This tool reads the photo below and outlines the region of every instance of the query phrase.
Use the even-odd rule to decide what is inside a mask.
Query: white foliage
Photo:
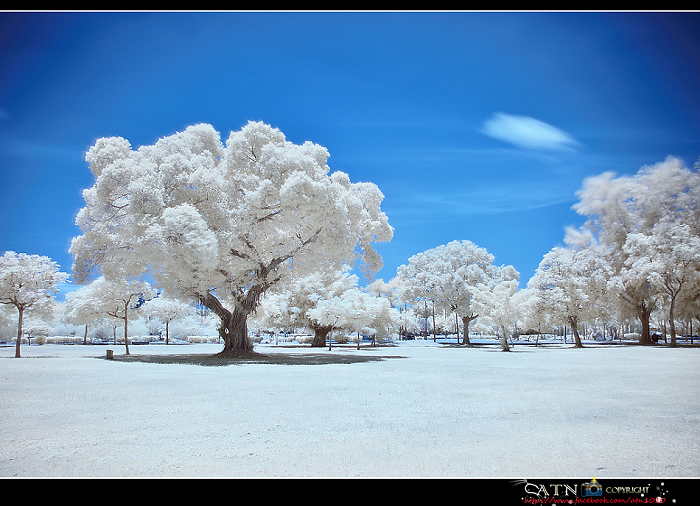
[[[491,322],[493,331],[500,336],[503,350],[507,351],[509,348],[508,343],[509,329],[514,330],[518,316],[518,307],[514,299],[515,294],[518,289],[518,283],[517,279],[503,279],[497,282],[487,285],[482,284],[476,293],[474,301],[474,305],[480,314],[485,315],[483,320]]]
[[[73,239],[71,247],[77,277],[82,281],[101,273],[110,280],[148,275],[173,296],[198,300],[226,320],[228,311],[239,310],[247,315],[255,309],[262,293],[295,271],[298,276],[315,270],[321,265],[353,264],[357,261],[370,274],[381,267],[381,260],[372,243],[390,240],[394,232],[380,208],[383,195],[373,183],[351,183],[346,173],[329,174],[327,149],[307,141],[298,146],[288,141],[279,130],[258,122],[249,122],[241,131],[231,132],[224,145],[211,125],[198,124],[135,151],[121,138],[99,139],[85,157],[96,177],[94,186],[84,192],[86,204],[76,219],[84,234]]]
[[[641,168],[636,175],[618,177],[609,172],[586,180],[578,196],[580,200],[573,208],[588,219],[584,227],[586,233],[599,245],[612,269],[612,275],[607,287],[617,291],[625,309],[638,315],[647,336],[650,314],[665,298],[670,307],[669,319],[673,321],[673,307],[676,301],[690,302],[685,294],[693,291],[698,270],[697,254],[700,230],[700,171],[687,169],[679,159],[670,157],[662,162]]]
[[[548,314],[558,324],[570,324],[576,330],[578,323],[588,318],[593,318],[608,301],[606,297],[608,284],[612,271],[609,265],[596,249],[590,247],[576,250],[571,248],[555,247],[545,255],[536,272],[528,282],[527,288],[537,291],[542,303],[546,306]]]
[[[493,264],[494,256],[485,249],[465,240],[452,242],[425,251],[411,257],[407,265],[400,266],[397,271],[399,277],[405,284],[404,298],[408,301],[430,301],[437,312],[446,311],[457,313],[462,319],[467,335],[466,325],[482,312],[474,308],[474,300],[480,290],[492,290],[496,283],[507,280],[518,280],[519,273],[511,266],[497,266]],[[487,304],[483,304],[480,309],[491,312],[492,308]]]
[[[70,275],[59,271],[59,265],[46,256],[32,255],[7,251],[0,259],[0,304],[12,306],[17,310],[18,317],[17,332],[18,337],[15,356],[20,357],[20,346],[22,331],[22,321],[25,311],[33,311],[39,314],[50,312],[54,297],[58,290],[58,284],[68,280]]]
[[[60,272],[58,264],[47,257],[7,251],[0,259],[0,303],[24,308],[33,307],[37,308],[51,303],[58,290],[58,284],[67,281],[70,276],[66,273]]]

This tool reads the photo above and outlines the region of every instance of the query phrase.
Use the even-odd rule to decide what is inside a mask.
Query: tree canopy
[[[24,312],[29,309],[40,310],[44,306],[51,303],[58,290],[58,284],[69,280],[69,274],[59,271],[59,265],[48,257],[8,251],[0,258],[0,304],[12,305],[18,312],[17,339],[15,357],[20,358],[20,346],[22,335],[22,327]]]
[[[149,278],[172,296],[201,303],[221,319],[220,334],[224,341],[224,352],[251,350],[245,321],[259,303],[263,293],[292,273],[310,272],[323,265],[355,264],[369,276],[381,267],[381,258],[372,243],[390,240],[394,232],[380,206],[384,196],[374,183],[352,183],[345,172],[330,172],[327,149],[307,141],[300,145],[287,141],[282,132],[263,123],[250,122],[238,132],[231,132],[225,144],[211,125],[199,124],[135,150],[125,138],[117,137],[98,139],[85,156],[95,179],[94,185],[83,192],[86,204],[75,219],[83,233],[72,240],[73,268],[79,283],[101,274],[108,278]]]

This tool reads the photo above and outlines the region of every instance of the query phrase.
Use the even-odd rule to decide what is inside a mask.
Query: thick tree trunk
[[[469,339],[469,323],[479,316],[472,313],[469,317],[465,316],[462,317],[463,327],[463,336],[462,345],[472,346]]]
[[[503,325],[501,328],[502,329],[500,341],[501,345],[501,351],[509,352],[510,351],[510,347],[508,343],[507,330]]]
[[[169,322],[166,321],[166,337],[165,344],[168,345],[169,343]]]
[[[84,339],[83,344],[86,345],[87,343],[88,325],[89,324],[85,324]]]
[[[321,327],[314,327],[314,337],[311,344],[312,347],[324,347],[326,344],[326,340],[332,328],[331,326],[325,326]]]
[[[17,339],[15,353],[15,358],[21,358],[20,351],[21,340],[22,332],[23,314],[24,310],[23,308],[18,308],[18,320]]]
[[[209,293],[199,295],[200,302],[220,318],[221,322],[219,329],[219,336],[224,342],[224,347],[220,354],[223,355],[234,355],[250,353],[253,349],[253,343],[248,339],[247,322],[248,317],[256,306],[260,291],[251,289],[242,303],[237,303],[233,311],[230,311],[223,306],[217,297]]]
[[[247,320],[250,313],[237,307],[233,312],[230,312],[228,318],[222,320],[222,324],[219,330],[220,337],[224,340],[224,348],[220,354],[239,354],[252,352],[253,348],[253,344],[248,337],[247,324]]]
[[[650,318],[651,310],[647,308],[646,303],[642,303],[638,308],[638,318],[640,319],[642,326],[642,334],[639,341],[641,345],[650,345],[652,344],[650,332]]]

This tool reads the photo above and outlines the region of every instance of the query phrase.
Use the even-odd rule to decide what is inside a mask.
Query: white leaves
[[[244,297],[253,286],[263,290],[289,274],[290,268],[307,273],[322,264],[352,263],[360,259],[371,272],[380,267],[381,260],[371,243],[391,240],[393,231],[380,207],[383,196],[372,183],[352,184],[346,174],[329,175],[328,153],[325,148],[307,141],[300,145],[289,142],[279,130],[258,122],[249,122],[244,128],[229,135],[225,146],[221,144],[220,135],[209,125],[199,124],[132,152],[126,140],[116,138],[98,140],[87,156],[97,178],[94,187],[85,192],[86,207],[80,211],[77,222],[84,234],[74,240],[71,249],[76,261],[74,266],[82,280],[101,271],[107,277],[149,273],[169,292],[198,297],[216,290],[217,296]]]
[[[354,286],[339,294],[327,299],[319,300],[315,306],[307,311],[307,318],[317,326],[325,326],[357,332],[384,333],[398,325],[399,314],[398,310],[392,307],[388,299],[379,297],[375,297]]]
[[[141,313],[147,316],[158,320],[164,323],[168,323],[178,319],[181,319],[191,315],[194,313],[192,306],[172,299],[167,298],[159,296],[145,302],[141,309]]]
[[[669,157],[664,161],[641,168],[635,175],[617,177],[612,173],[605,173],[585,181],[582,190],[577,193],[580,200],[573,208],[579,213],[588,217],[582,235],[569,234],[572,243],[595,243],[598,250],[604,253],[612,270],[607,289],[617,291],[626,308],[636,312],[640,318],[648,318],[649,312],[664,298],[669,302],[685,292],[691,293],[696,285],[700,267],[697,257],[700,233],[700,171],[686,169],[680,159]],[[590,239],[582,240],[586,234]]]
[[[98,139],[95,143],[88,151],[85,158],[89,165],[90,169],[96,177],[100,176],[104,168],[118,160],[126,158],[129,154],[131,150],[131,145],[127,140],[121,137],[110,137]]]
[[[539,291],[545,302],[552,317],[560,322],[564,322],[573,316],[580,320],[585,317],[595,315],[599,308],[596,304],[605,302],[606,288],[611,275],[610,267],[602,256],[598,255],[594,249],[590,248],[576,250],[569,248],[555,247],[544,256],[536,272],[527,284],[528,288]]]
[[[50,303],[53,296],[58,290],[58,284],[65,282],[69,279],[69,274],[58,271],[59,265],[46,256],[32,255],[7,251],[0,259],[0,303],[13,305],[18,309]]]
[[[193,267],[200,266],[204,269],[211,269],[218,263],[218,243],[215,233],[208,226],[205,220],[196,208],[188,202],[175,207],[164,209],[162,216],[162,240],[165,246],[167,253],[177,261],[187,263]]]
[[[504,272],[493,265],[494,257],[485,249],[465,240],[452,242],[417,254],[411,257],[407,265],[401,265],[397,271],[399,276],[406,284],[406,298],[411,299],[425,299],[437,302],[439,309],[457,310],[464,317],[470,312],[470,302],[479,283],[487,285],[495,281]],[[508,271],[508,275],[517,277],[517,272]]]

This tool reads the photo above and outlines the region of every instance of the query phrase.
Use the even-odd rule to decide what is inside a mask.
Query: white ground
[[[0,477],[345,477],[700,477],[700,349],[598,345],[585,348],[516,346],[513,352],[502,353],[497,346],[467,349],[448,348],[429,341],[414,341],[391,347],[322,350],[257,345],[256,350],[265,353],[324,353],[402,357],[363,363],[324,365],[245,364],[213,367],[102,360],[108,348],[123,356],[124,346],[43,345],[21,346],[22,359],[14,359],[14,346],[0,347],[0,410],[4,427],[0,431]],[[131,346],[131,354],[172,353],[217,353],[221,347],[216,344]]]

